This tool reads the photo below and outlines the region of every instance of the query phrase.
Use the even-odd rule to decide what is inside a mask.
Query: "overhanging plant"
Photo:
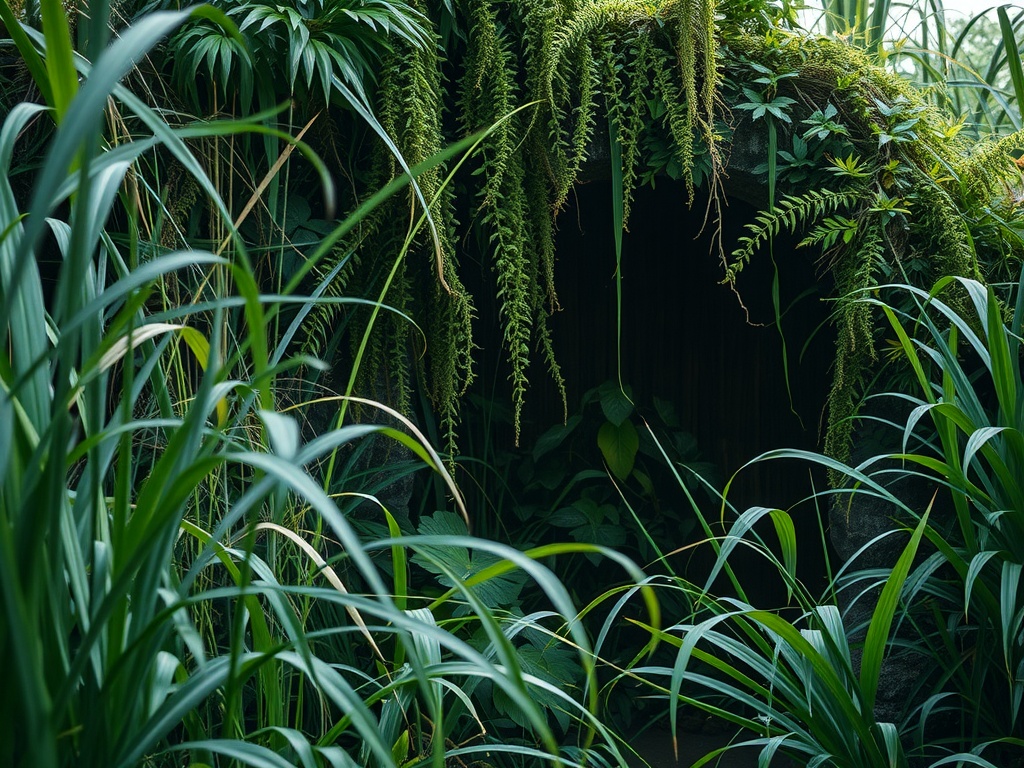
[[[653,16],[647,3],[539,2],[510,6],[488,3],[451,4],[436,10],[446,58],[429,51],[402,48],[381,74],[379,94],[384,125],[393,125],[398,146],[411,161],[444,143],[453,123],[464,134],[492,124],[524,105],[530,105],[489,135],[467,185],[464,214],[453,196],[442,197],[432,212],[439,224],[440,253],[433,242],[421,236],[389,288],[388,301],[428,325],[425,355],[412,355],[406,328],[390,328],[376,338],[367,372],[386,370],[399,402],[409,402],[410,362],[415,358],[446,434],[454,439],[460,399],[473,379],[474,314],[495,312],[508,368],[516,435],[534,356],[543,360],[559,388],[562,383],[546,318],[558,305],[554,279],[553,215],[563,207],[587,153],[603,103],[622,131],[627,206],[643,160],[638,152],[651,97],[668,106],[658,118],[659,128],[671,134],[683,177],[689,179],[697,146],[704,146],[714,158],[717,150],[712,113],[716,80],[714,3],[686,1],[668,4]],[[410,206],[397,201],[360,234],[358,255],[342,285],[379,284],[388,276],[378,269],[378,250],[403,237],[410,219]],[[474,242],[480,243],[486,274],[493,271],[494,307],[485,308],[465,290],[467,261],[458,251],[456,219],[475,221]],[[371,165],[377,185],[387,181],[396,171],[382,147]],[[442,86],[450,68],[446,62],[457,62],[450,96]],[[612,44],[620,34],[629,43],[620,49]]]
[[[381,267],[388,244],[401,240],[417,214],[415,201],[396,201],[356,235],[354,256],[339,277],[338,287],[370,286],[426,328],[425,345],[402,325],[381,324],[367,349],[361,391],[383,390],[402,408],[411,405],[413,384],[422,382],[453,451],[461,399],[474,380],[482,316],[493,318],[505,352],[500,374],[508,379],[516,425],[536,363],[543,361],[559,389],[562,380],[547,318],[558,306],[553,226],[584,163],[605,146],[601,133],[610,127],[622,225],[627,227],[633,190],[647,168],[665,168],[720,198],[731,138],[748,98],[733,91],[723,70],[744,83],[766,78],[792,124],[775,117],[780,207],[760,217],[753,240],[790,228],[805,236],[807,247],[824,247],[823,266],[836,281],[836,297],[901,275],[926,284],[943,272],[978,278],[990,265],[977,263],[969,241],[981,231],[973,213],[1000,200],[1015,171],[1008,148],[971,154],[955,119],[931,108],[909,85],[842,41],[789,34],[781,11],[758,3],[672,2],[657,8],[638,2],[535,1],[520,4],[470,3],[417,8],[432,17],[443,54],[398,42],[379,79],[380,116],[411,163],[432,152],[456,132],[472,131],[523,105],[530,105],[489,136],[472,175],[438,197],[427,193],[439,238],[421,233],[395,273]],[[878,316],[862,305],[840,299],[835,318],[839,334],[828,421],[828,452],[841,458],[849,449],[848,427],[877,361]],[[382,145],[367,162],[375,186],[399,172]],[[323,309],[308,349],[323,349],[336,326],[337,310]],[[723,275],[733,281],[752,251],[740,246]],[[807,158],[832,159],[830,167],[807,170]],[[424,188],[440,188],[438,180],[424,179]],[[481,278],[469,278],[478,262]],[[483,286],[470,296],[470,283]]]

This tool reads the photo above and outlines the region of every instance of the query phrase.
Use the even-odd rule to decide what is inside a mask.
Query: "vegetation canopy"
[[[837,350],[830,396],[826,451],[839,459],[849,455],[851,418],[880,360],[879,316],[866,304],[843,300],[853,292],[898,278],[924,286],[943,274],[1000,280],[1014,273],[1021,249],[1015,218],[1020,174],[1013,157],[1022,140],[1014,134],[987,145],[964,140],[964,123],[930,104],[910,85],[843,41],[785,31],[785,11],[772,3],[687,0],[672,2],[554,0],[547,2],[413,4],[434,43],[424,47],[411,35],[396,36],[373,87],[381,125],[394,144],[381,142],[349,161],[348,174],[375,190],[402,173],[394,148],[415,168],[458,137],[493,125],[476,157],[447,185],[444,166],[433,167],[418,177],[420,194],[382,206],[333,257],[316,267],[322,275],[346,260],[330,291],[352,290],[378,298],[419,323],[413,331],[397,313],[376,324],[357,317],[348,329],[357,353],[372,362],[359,368],[361,390],[382,394],[401,408],[409,407],[415,375],[422,377],[453,449],[461,399],[476,374],[474,319],[478,302],[466,289],[465,262],[480,259],[489,273],[499,316],[517,434],[533,365],[540,362],[566,397],[548,323],[558,306],[554,238],[557,219],[582,171],[608,161],[621,222],[627,228],[635,189],[662,176],[684,180],[692,205],[699,189],[712,227],[720,227],[732,171],[753,171],[767,190],[762,212],[737,244],[718,241],[723,280],[733,284],[746,265],[783,230],[797,234],[801,246],[820,250],[821,278],[834,284]],[[329,344],[338,306],[318,307],[307,349],[321,353]],[[412,227],[422,204],[430,211],[430,226]],[[760,156],[751,162],[749,142]]]

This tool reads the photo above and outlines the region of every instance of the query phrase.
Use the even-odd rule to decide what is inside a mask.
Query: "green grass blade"
[[[877,54],[887,29],[891,0],[874,0],[871,9],[870,15],[865,15],[863,22],[865,26],[864,35],[866,50],[873,55]]]
[[[864,708],[870,712],[874,708],[880,677],[881,665],[889,644],[889,632],[895,617],[902,591],[924,533],[931,508],[930,503],[912,533],[910,541],[901,554],[885,583],[873,613],[864,645],[860,672],[861,695]]]
[[[67,106],[65,116],[49,149],[46,160],[38,175],[30,206],[31,214],[25,222],[25,232],[18,245],[11,277],[11,292],[17,292],[23,275],[33,260],[32,252],[47,226],[46,217],[59,201],[54,199],[53,191],[60,186],[85,142],[98,134],[108,99],[121,79],[155,44],[187,19],[191,12],[159,12],[144,17],[127,29],[93,66],[85,83]],[[0,306],[0,328],[9,322],[11,306],[3,302]],[[72,73],[77,87],[77,72],[72,66]],[[47,0],[59,6],[59,0]]]
[[[403,610],[407,609],[408,593],[408,579],[407,575],[408,565],[405,547],[396,543],[391,548],[393,581],[394,587],[394,596],[396,608]],[[388,509],[384,509],[390,537],[397,540],[402,535],[397,521]]]
[[[1021,62],[1020,52],[1013,26],[1010,21],[1007,11],[1007,6],[1003,5],[996,9],[1001,33],[1006,52],[1006,61],[1010,74],[1016,101],[1015,121],[1019,126],[1024,106],[1024,69]]]
[[[0,303],[9,308],[8,326],[12,341],[12,373],[28,381],[16,386],[13,380],[8,385],[17,387],[16,396],[38,433],[46,430],[50,417],[50,372],[38,366],[38,361],[46,358],[51,350],[46,334],[46,321],[41,280],[37,269],[26,267],[20,285],[17,281],[19,250],[23,237],[23,227],[8,178],[12,156],[19,135],[33,118],[39,115],[43,108],[36,105],[19,104],[9,113],[0,130],[0,221],[9,222],[7,234],[0,243]]]
[[[60,0],[41,0],[40,7],[45,44],[45,63],[48,83],[52,93],[54,110],[58,124],[62,122],[79,88],[69,24],[68,14]]]
[[[620,391],[625,394],[622,364],[622,267],[625,189],[623,179],[622,156],[622,148],[619,138],[618,125],[610,114],[609,119],[609,141],[611,173],[613,242],[615,251],[616,307],[616,356],[617,374]]]
[[[15,17],[9,3],[0,3],[0,20],[13,41],[35,84],[44,100],[50,107],[54,107],[54,98],[45,63],[19,21]]]
[[[785,511],[776,509],[769,512],[780,543],[784,573],[789,577],[785,580],[786,584],[787,596],[790,600],[793,595],[793,585],[796,581],[797,577],[796,569],[797,565],[797,543],[795,527],[792,517]]]
[[[985,321],[987,344],[990,356],[991,374],[996,393],[1003,425],[1020,425],[1017,415],[1021,373],[1017,355],[1011,353],[1010,338],[1003,324],[1002,310],[993,290],[990,286],[987,290],[985,312],[979,316]],[[1014,348],[1020,343],[1014,339]]]

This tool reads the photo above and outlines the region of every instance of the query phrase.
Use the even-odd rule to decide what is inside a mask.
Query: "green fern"
[[[510,43],[502,35],[494,10],[481,3],[472,10],[467,71],[470,75],[461,95],[461,116],[468,132],[484,125],[497,125],[484,144],[480,171],[483,179],[477,195],[481,225],[486,229],[495,276],[495,286],[505,350],[510,367],[516,443],[518,443],[522,410],[529,381],[527,373],[530,361],[533,319],[531,294],[535,289],[530,277],[531,268],[527,224],[529,206],[524,189],[527,173],[518,150],[526,123],[521,113],[514,114],[519,94]]]
[[[714,128],[717,94],[719,81],[715,21],[716,0],[679,0],[666,6],[664,14],[674,21],[675,30],[673,44],[678,67],[682,98],[681,107],[674,101],[670,101],[662,68],[663,94],[669,107],[669,122],[690,200],[694,194],[693,174],[696,136],[700,137],[707,149],[713,172],[718,174],[721,165]]]
[[[811,190],[801,195],[787,196],[780,200],[772,210],[757,214],[754,223],[746,225],[751,235],[739,238],[740,247],[733,252],[726,268],[725,281],[733,283],[756,251],[784,230],[794,234],[805,226],[840,210],[849,210],[863,200],[864,190],[846,189],[840,191],[822,190]]]
[[[844,245],[849,243],[857,236],[859,229],[858,220],[837,214],[833,216],[825,217],[819,224],[813,227],[807,235],[798,243],[796,247],[805,247],[815,245],[820,246],[823,251],[827,251],[837,245],[841,240]]]
[[[553,31],[549,52],[542,59],[544,67],[536,96],[544,98],[549,110],[547,125],[551,146],[548,160],[554,191],[554,204],[556,212],[563,207],[582,161],[585,157],[594,122],[594,106],[595,84],[598,74],[591,47],[591,36],[606,24],[608,12],[628,3],[586,3],[574,13],[561,19],[558,28]]]
[[[329,288],[329,295],[339,296],[354,289],[361,295],[378,296],[390,307],[417,321],[429,333],[424,355],[414,354],[420,332],[397,314],[389,314],[373,328],[369,328],[370,312],[356,310],[345,327],[356,358],[368,332],[370,337],[355,382],[356,390],[385,400],[402,411],[411,408],[412,370],[416,364],[438,411],[449,447],[453,448],[460,399],[472,380],[472,334],[473,302],[459,279],[453,241],[455,228],[452,190],[442,186],[445,169],[437,166],[416,178],[421,193],[430,205],[436,240],[424,226],[400,261],[394,261],[408,232],[423,215],[411,195],[398,197],[379,207],[362,225],[356,235],[316,271],[322,276],[334,269],[338,259],[349,259],[344,270]],[[443,149],[440,65],[436,50],[401,44],[382,69],[379,87],[379,122],[396,143],[408,165],[417,165]],[[311,313],[304,351],[315,355],[325,348],[336,331],[341,310],[337,304],[321,304]],[[374,150],[370,189],[380,188],[397,176],[400,170],[391,151],[381,143]],[[386,291],[385,280],[392,280]]]
[[[638,170],[641,154],[641,140],[649,115],[647,99],[650,88],[650,76],[653,54],[650,36],[644,29],[637,29],[627,39],[626,45],[619,48],[616,54],[615,72],[628,72],[625,96],[617,97],[625,103],[616,122],[622,159],[623,211],[623,226],[627,228],[634,194],[638,181]],[[631,57],[624,63],[625,49]]]

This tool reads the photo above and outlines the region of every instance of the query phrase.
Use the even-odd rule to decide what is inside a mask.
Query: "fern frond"
[[[864,194],[862,190],[849,188],[841,190],[811,190],[799,196],[785,196],[770,211],[759,213],[755,218],[755,222],[745,225],[752,235],[739,238],[740,247],[731,254],[731,259],[726,268],[724,282],[734,283],[740,273],[749,262],[753,254],[771,238],[777,236],[783,230],[794,233],[807,224],[840,210],[852,208],[862,200]]]
[[[848,245],[857,234],[859,227],[857,220],[838,214],[838,215],[825,217],[820,223],[813,227],[803,239],[798,243],[796,247],[805,247],[819,244],[824,252],[835,246],[841,238],[843,243]]]
[[[622,160],[623,209],[623,226],[627,228],[638,178],[641,138],[643,134],[648,113],[647,95],[650,88],[650,77],[652,54],[652,44],[649,34],[636,30],[626,44],[618,49],[616,59],[616,71],[626,71],[628,76],[626,95],[619,98],[626,102],[617,121]],[[632,58],[627,64],[623,62],[625,47]]]

